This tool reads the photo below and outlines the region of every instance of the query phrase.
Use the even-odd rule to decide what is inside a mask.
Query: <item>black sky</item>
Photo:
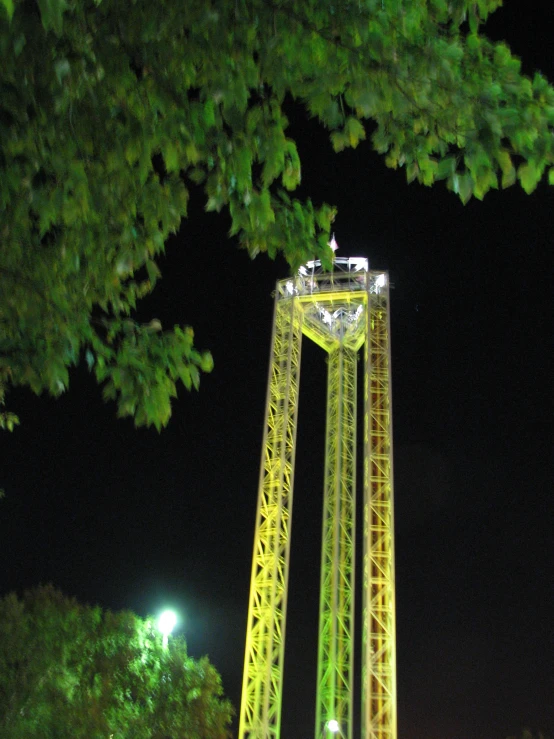
[[[552,224],[553,189],[543,184],[530,198],[515,187],[464,206],[442,186],[406,185],[404,171],[390,172],[368,146],[333,156],[325,134],[293,112],[292,133],[297,136],[303,165],[302,194],[339,205],[336,234],[342,256],[368,256],[372,267],[388,269],[391,275],[396,513],[399,723],[400,739],[504,739],[526,725],[554,733],[553,547],[554,347]],[[118,420],[84,369],[74,372],[70,393],[56,401],[13,391],[7,401],[23,422],[14,434],[1,437],[0,480],[8,495],[0,503],[0,595],[48,581],[84,601],[114,609],[130,608],[145,616],[170,602],[183,612],[183,627],[192,655],[208,654],[222,674],[226,691],[238,708],[246,617],[275,279],[287,276],[286,265],[260,257],[253,263],[226,238],[226,217],[202,214],[202,203],[193,196],[190,219],[168,246],[162,281],[146,307],[166,324],[192,323],[199,347],[212,349],[216,365],[197,394],[182,393],[169,426],[161,435]],[[325,362],[319,348],[304,342],[285,681],[284,739],[313,735],[317,607],[323,449]],[[527,72],[538,68],[553,80],[550,9],[510,1],[487,26],[496,38],[505,38],[524,59]]]

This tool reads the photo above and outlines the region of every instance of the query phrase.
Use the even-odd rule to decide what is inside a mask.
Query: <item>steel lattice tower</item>
[[[282,688],[294,473],[302,336],[307,336],[328,353],[327,413],[319,624],[318,677],[315,736],[352,738],[355,568],[357,367],[359,350],[364,346],[364,432],[362,623],[361,739],[397,739],[392,446],[392,414],[390,364],[389,285],[387,272],[370,271],[365,258],[335,258],[333,273],[324,273],[319,262],[309,262],[294,278],[277,282],[251,583],[239,732],[239,739],[280,739]]]

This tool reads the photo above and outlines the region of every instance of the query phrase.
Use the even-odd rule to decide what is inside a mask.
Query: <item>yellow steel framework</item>
[[[392,409],[390,367],[390,339],[388,293],[384,292],[369,294],[367,317],[368,325],[365,358],[366,367],[364,392],[365,396],[364,443],[366,450],[364,465],[364,576],[362,654],[362,738],[367,739],[397,739],[396,700],[396,663],[393,488],[392,449]]]
[[[295,278],[277,282],[264,438],[258,500],[239,729],[239,739],[280,739],[280,730],[286,609],[302,333],[328,352],[328,380],[319,631],[318,675],[315,738],[336,736],[352,739],[354,627],[356,490],[356,372],[358,351],[365,343],[364,384],[364,519],[362,673],[362,739],[396,739],[395,627],[389,317],[389,287],[386,273],[369,271],[366,258],[336,259],[333,273],[324,273],[317,261],[302,267]]]
[[[269,375],[264,443],[260,478],[255,543],[254,547],[241,707],[240,735],[246,737],[279,738],[281,711],[281,694],[283,667],[286,605],[290,543],[289,528],[292,509],[293,478],[298,400],[301,344],[301,313],[299,303],[291,296],[282,300],[276,295],[272,350]]]
[[[316,710],[316,737],[321,736],[322,729],[331,718],[336,720],[345,739],[352,739],[352,710],[354,607],[355,533],[356,499],[355,492],[356,468],[356,387],[357,351],[338,340],[336,348],[329,353],[328,368],[326,449],[323,516],[319,628],[318,687]]]

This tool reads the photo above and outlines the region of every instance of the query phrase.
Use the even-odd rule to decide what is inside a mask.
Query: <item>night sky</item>
[[[390,171],[368,145],[334,156],[325,133],[290,106],[291,134],[297,138],[304,169],[301,195],[339,205],[335,228],[340,256],[368,256],[372,268],[390,271],[394,410],[399,739],[505,739],[527,726],[554,734],[553,447],[554,335],[552,229],[553,189],[544,184],[530,197],[515,187],[463,206],[441,183],[433,188],[405,184],[405,171]],[[8,397],[8,408],[20,414],[21,426],[12,434],[3,434],[0,447],[0,485],[7,492],[0,504],[0,595],[49,581],[82,601],[112,609],[129,608],[146,617],[170,603],[182,613],[182,629],[194,657],[207,653],[222,675],[225,689],[238,711],[240,692],[275,281],[289,274],[283,260],[251,259],[227,238],[227,216],[202,213],[202,198],[193,193],[190,218],[168,245],[162,264],[163,280],[141,310],[141,321],[157,316],[165,326],[189,322],[195,329],[197,346],[212,350],[216,369],[202,380],[200,393],[181,392],[168,428],[159,435],[115,418],[115,406],[102,403],[101,392],[84,368],[73,372],[70,391],[57,401],[14,390]],[[313,736],[326,369],[324,353],[305,339],[303,350],[282,736],[286,739]],[[549,11],[511,0],[486,26],[492,36],[506,39],[524,60],[527,73],[539,68],[554,82]]]

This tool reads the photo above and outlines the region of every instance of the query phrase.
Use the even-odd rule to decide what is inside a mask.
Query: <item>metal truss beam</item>
[[[322,543],[319,628],[318,682],[315,737],[335,737],[328,727],[331,719],[337,720],[343,739],[352,739],[354,611],[356,486],[356,419],[357,351],[345,346],[342,341],[336,342],[328,358],[327,418]]]
[[[295,297],[279,300],[276,295],[272,348],[270,363],[265,428],[262,456],[252,571],[239,732],[240,739],[278,739],[280,730],[287,590],[290,546],[289,530],[292,512],[294,460],[295,454],[302,330],[302,321],[299,303]]]
[[[396,651],[394,545],[392,444],[392,407],[390,373],[389,286],[376,293],[370,293],[367,314],[368,322],[366,348],[364,443],[365,450],[364,471],[364,556],[362,662],[362,739],[397,739],[396,694]]]

